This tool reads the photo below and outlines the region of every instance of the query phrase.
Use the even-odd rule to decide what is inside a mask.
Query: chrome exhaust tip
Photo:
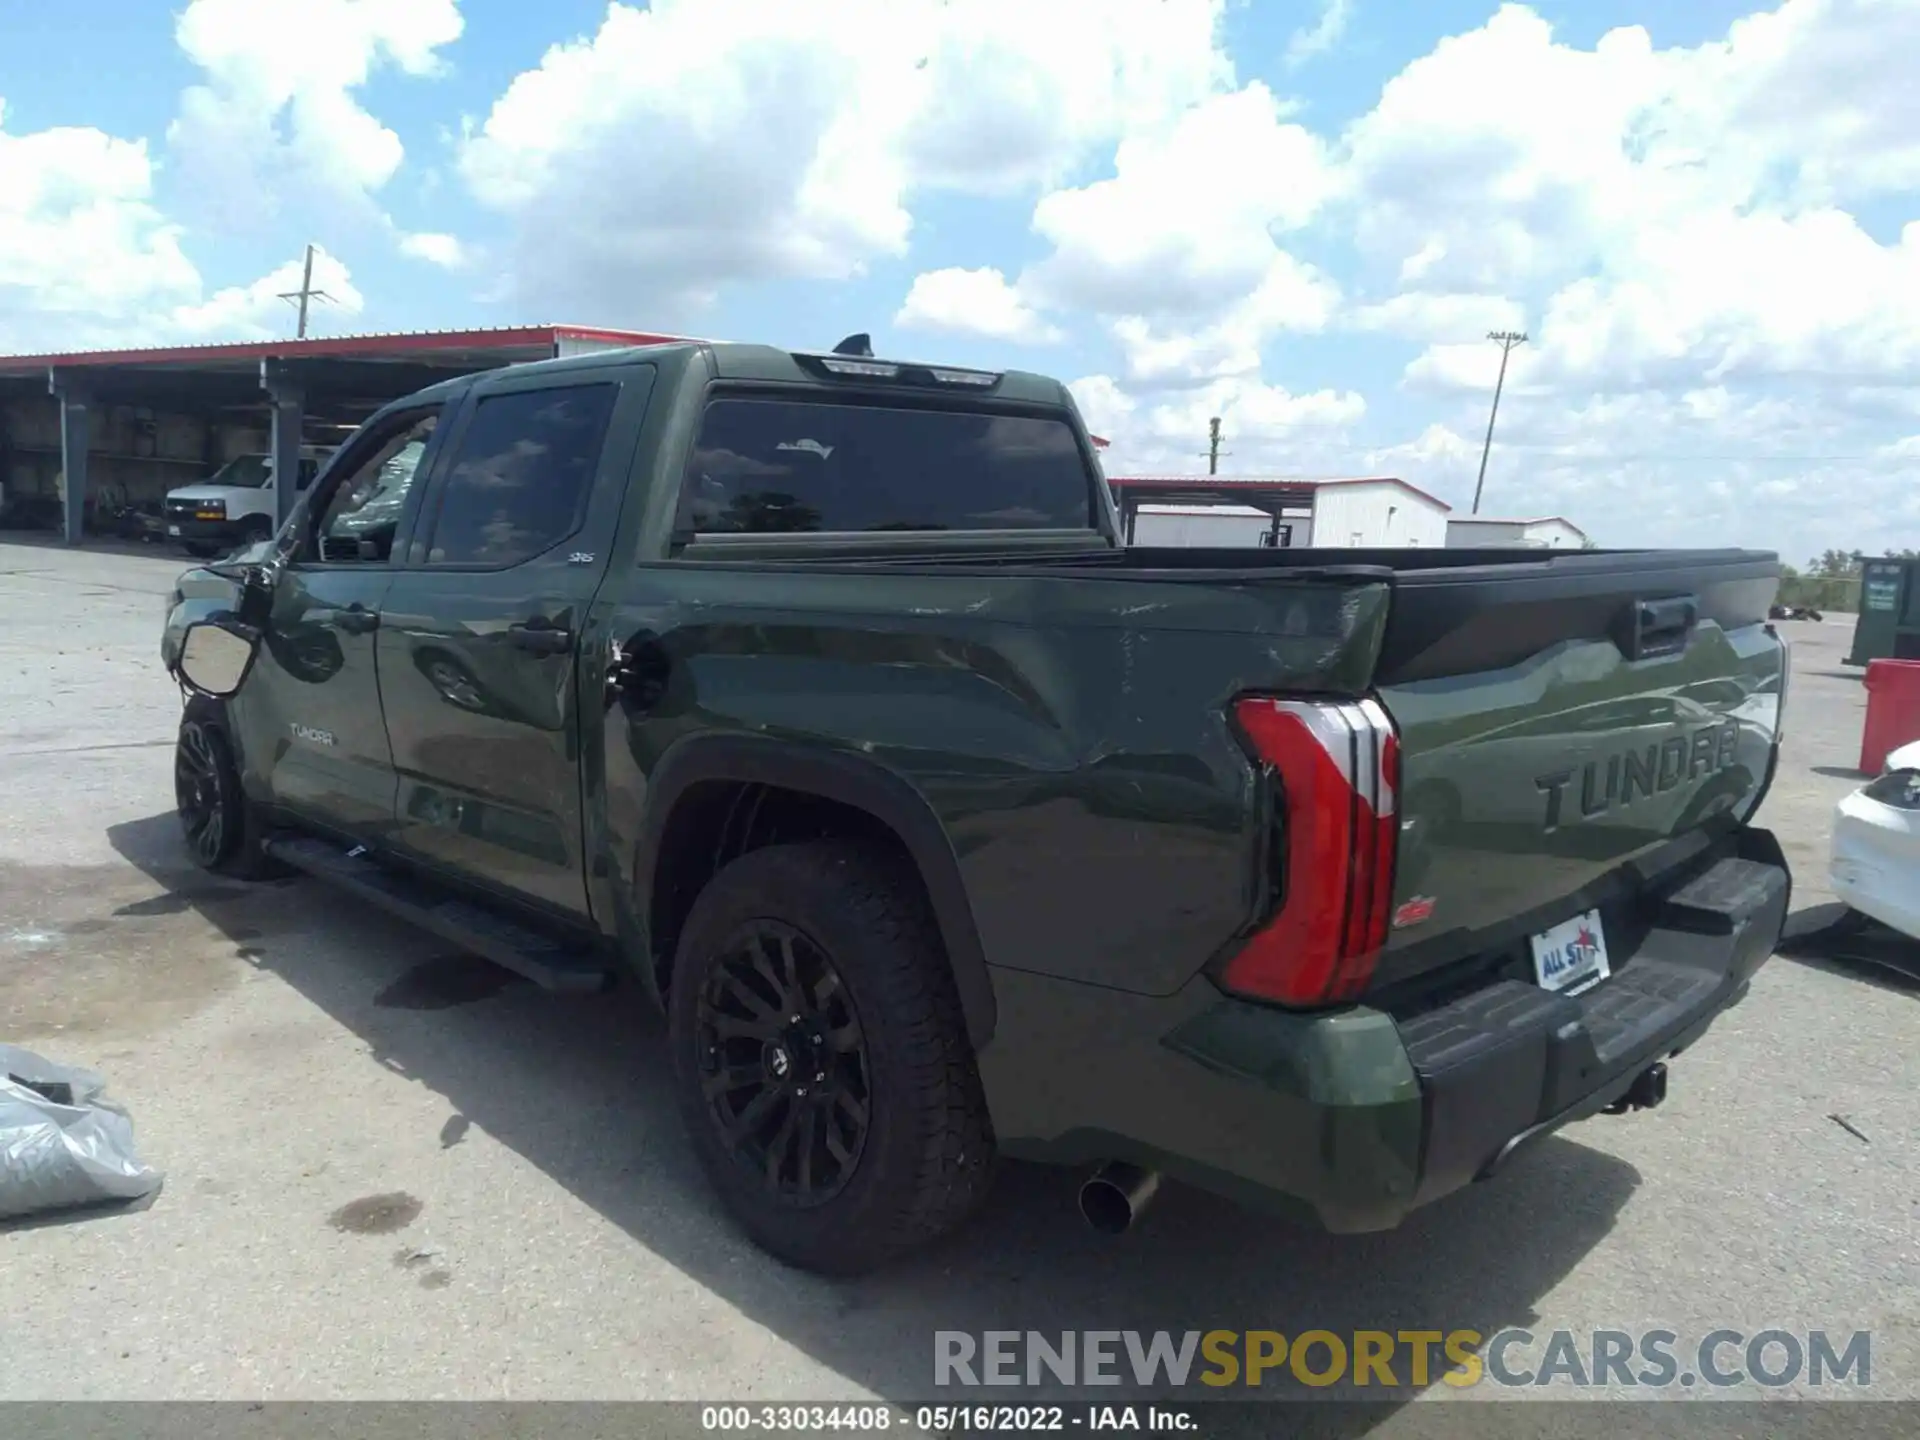
[[[1079,1208],[1084,1219],[1097,1232],[1117,1236],[1129,1230],[1157,1192],[1162,1178],[1161,1172],[1145,1170],[1124,1162],[1110,1162],[1099,1169],[1083,1183],[1079,1193]]]

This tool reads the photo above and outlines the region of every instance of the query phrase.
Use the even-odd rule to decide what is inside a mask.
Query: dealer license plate
[[[1600,912],[1592,910],[1536,935],[1530,940],[1538,985],[1547,990],[1568,993],[1578,993],[1607,978],[1610,970]]]
[[[171,537],[176,537],[180,536],[181,532],[180,526],[176,524],[171,524],[167,526],[167,534]]]

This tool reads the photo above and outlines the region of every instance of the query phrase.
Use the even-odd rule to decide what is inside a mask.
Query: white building
[[[1239,476],[1111,477],[1108,482],[1121,509],[1124,531],[1132,545],[1171,546],[1366,548],[1444,547],[1448,542],[1448,506],[1435,497],[1394,477],[1318,480]]]
[[[1516,546],[1553,549],[1580,549],[1590,542],[1587,534],[1564,517],[1554,516],[1525,519],[1502,519],[1475,516],[1448,520],[1446,542],[1451,547],[1497,547]]]
[[[1267,544],[1267,536],[1274,528],[1274,518],[1269,512],[1251,507],[1227,505],[1208,506],[1142,505],[1138,512],[1135,543],[1160,546],[1202,547],[1259,547]],[[1284,546],[1290,539],[1291,522],[1282,521],[1279,540]]]

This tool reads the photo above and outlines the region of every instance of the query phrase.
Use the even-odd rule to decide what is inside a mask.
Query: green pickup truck
[[[856,342],[819,355],[751,345],[678,343],[511,368],[443,384],[386,407],[337,453],[274,540],[181,579],[162,650],[186,696],[176,760],[177,809],[196,860],[228,874],[304,871],[558,990],[636,981],[665,1006],[678,1096],[692,1144],[725,1205],[755,1241],[792,1264],[839,1274],[869,1268],[955,1227],[982,1202],[998,1155],[1087,1167],[1080,1203],[1096,1226],[1123,1229],[1166,1175],[1343,1232],[1386,1229],[1572,1120],[1659,1104],[1672,1058],[1742,995],[1777,940],[1790,895],[1781,847],[1753,822],[1777,764],[1787,655],[1766,621],[1779,567],[1767,553],[1127,549],[1086,430],[1065,387],[1039,376],[884,361]]]

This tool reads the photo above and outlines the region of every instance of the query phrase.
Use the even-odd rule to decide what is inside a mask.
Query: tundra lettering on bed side
[[[1720,771],[1733,764],[1738,751],[1740,722],[1730,720],[1655,744],[1623,750],[1605,758],[1587,762],[1580,770],[1580,793],[1576,820],[1594,818],[1618,804],[1623,807]],[[1545,829],[1550,832],[1560,827],[1564,794],[1575,778],[1575,770],[1565,769],[1535,778],[1535,787],[1546,795]]]

